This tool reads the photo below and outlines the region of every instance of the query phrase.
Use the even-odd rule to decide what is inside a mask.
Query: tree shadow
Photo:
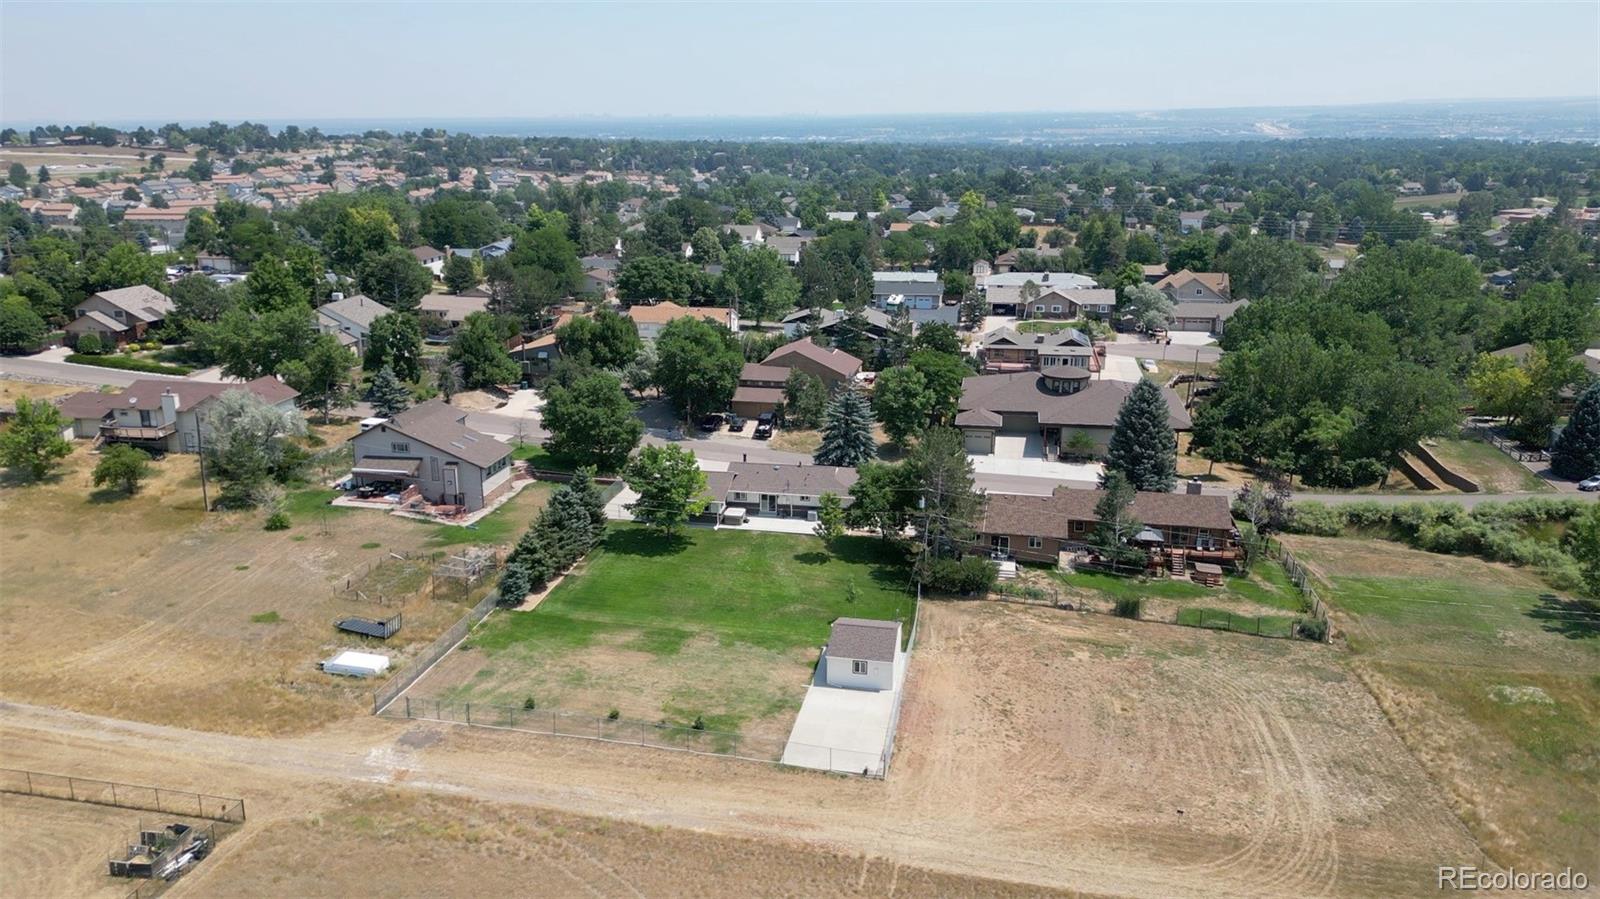
[[[621,529],[613,528],[608,530],[603,544],[607,552],[642,557],[660,557],[682,553],[690,544],[688,537],[681,532],[668,534],[645,528],[633,528]]]
[[[793,559],[801,564],[810,565],[823,565],[831,561],[831,557],[827,552],[821,551],[809,551],[794,554]]]
[[[1571,600],[1547,593],[1539,596],[1539,605],[1528,611],[1527,615],[1542,622],[1541,628],[1548,633],[1558,634],[1571,639],[1600,639],[1600,607],[1593,603],[1580,600]]]
[[[11,488],[57,484],[63,480],[63,474],[58,470],[53,470],[38,478],[32,477],[30,473],[20,469],[5,468],[0,470],[0,487]]]
[[[131,499],[135,494],[120,487],[104,487],[92,491],[88,496],[87,502],[92,505],[103,505],[115,503]]]

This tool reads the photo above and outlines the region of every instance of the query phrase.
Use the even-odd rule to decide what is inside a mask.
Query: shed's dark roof
[[[828,655],[835,658],[893,662],[898,648],[899,623],[894,621],[853,618],[839,618],[833,623],[827,648]]]

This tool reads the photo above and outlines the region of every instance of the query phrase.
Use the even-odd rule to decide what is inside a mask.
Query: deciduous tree
[[[127,444],[114,443],[104,448],[92,474],[93,483],[97,488],[113,484],[130,495],[136,492],[141,481],[148,476],[150,469],[150,456],[142,450]]]
[[[627,464],[624,475],[628,486],[639,494],[639,499],[627,507],[634,518],[652,528],[668,534],[675,533],[682,524],[704,511],[707,502],[705,498],[706,478],[692,453],[675,445],[646,446]]]
[[[542,419],[551,436],[544,446],[556,458],[608,472],[619,471],[643,434],[643,426],[616,375],[597,370],[577,380],[569,387],[553,386],[548,389]]]
[[[16,401],[14,417],[0,431],[0,463],[7,468],[23,472],[33,480],[41,479],[63,458],[72,452],[71,443],[62,436],[69,423],[54,405],[46,401],[20,397]]]

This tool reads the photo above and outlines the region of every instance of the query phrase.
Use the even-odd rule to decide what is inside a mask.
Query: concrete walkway
[[[903,689],[907,666],[907,654],[900,650],[896,653],[894,689],[881,691],[849,689],[827,686],[820,682],[823,665],[819,665],[797,716],[782,757],[784,764],[827,771],[878,776],[883,774],[884,752],[895,724],[896,700]]]

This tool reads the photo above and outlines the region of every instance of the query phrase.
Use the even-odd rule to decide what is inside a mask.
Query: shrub
[[[98,355],[104,352],[104,345],[99,335],[92,332],[81,335],[76,342],[76,352],[88,355]]]
[[[138,344],[130,343],[122,346],[119,351],[125,355],[132,355],[138,348]]]
[[[920,561],[917,566],[918,581],[924,586],[941,592],[969,595],[986,592],[992,587],[998,573],[993,563],[983,556],[970,555],[960,560],[948,559],[936,559]]]
[[[287,513],[282,511],[277,511],[268,516],[264,525],[264,529],[270,531],[279,531],[288,529],[290,526],[290,519]]]
[[[703,718],[703,716],[697,715],[691,726],[693,729],[702,731],[706,729],[706,724]]]
[[[536,709],[536,700],[530,696],[525,698],[522,706],[524,710],[532,710]]]
[[[607,719],[611,721],[617,721],[620,717],[620,710],[613,708],[607,713]]]
[[[165,364],[147,359],[128,356],[111,356],[91,355],[82,351],[80,342],[80,351],[70,354],[66,358],[66,362],[114,369],[180,376],[190,374],[194,370],[187,366]]]
[[[1290,532],[1318,536],[1339,536],[1344,531],[1344,519],[1338,509],[1314,502],[1296,503],[1292,510],[1287,528]]]
[[[1328,630],[1328,624],[1326,619],[1316,618],[1301,618],[1296,620],[1295,627],[1296,634],[1302,638],[1318,642],[1326,642]]]
[[[1142,618],[1143,597],[1123,597],[1116,600],[1113,611],[1116,616],[1132,619],[1138,619]]]

